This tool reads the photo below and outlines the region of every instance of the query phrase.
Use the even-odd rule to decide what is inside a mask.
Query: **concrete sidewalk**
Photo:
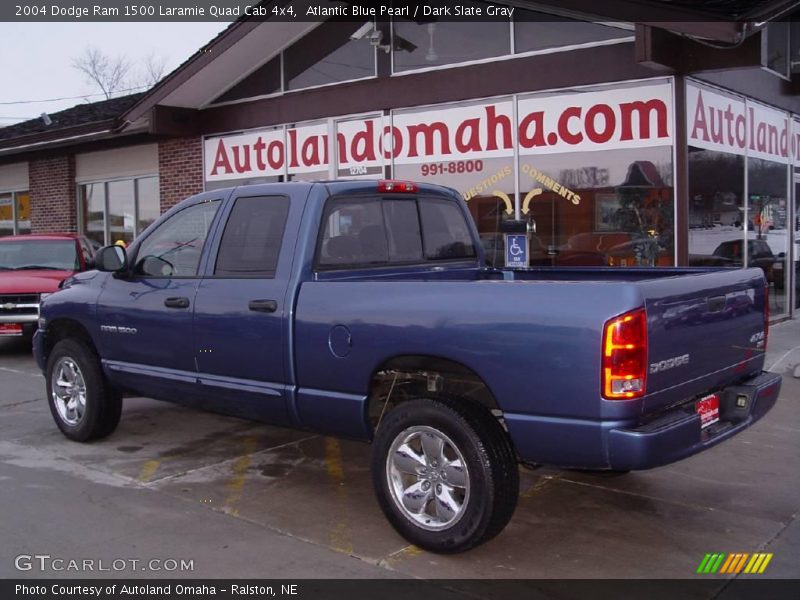
[[[781,373],[794,373],[800,365],[800,319],[796,318],[776,324],[770,327],[767,353],[766,368],[771,371]],[[799,372],[794,376],[800,376]]]

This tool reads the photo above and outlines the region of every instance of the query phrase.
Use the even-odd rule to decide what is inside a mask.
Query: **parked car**
[[[763,240],[750,239],[747,246],[748,252],[748,265],[754,267],[758,267],[762,269],[768,281],[773,281],[773,268],[777,258],[773,253],[767,242]],[[743,240],[731,240],[721,243],[714,251],[712,256],[722,259],[720,266],[734,266],[738,267],[743,266]]]
[[[0,237],[0,337],[19,336],[33,333],[37,323],[40,300],[55,292],[64,279],[91,266],[93,254],[89,240],[85,237],[74,233],[47,233]]]
[[[504,270],[486,267],[478,231],[457,191],[427,184],[363,181],[263,184],[201,193],[172,208],[126,249],[112,245],[97,252],[97,269],[71,277],[60,292],[44,300],[33,353],[45,376],[49,406],[57,426],[70,439],[83,442],[109,435],[118,425],[124,393],[183,403],[276,424],[372,442],[372,476],[379,503],[392,525],[414,545],[437,552],[460,552],[496,536],[512,517],[518,496],[518,461],[577,468],[624,471],[659,466],[705,450],[751,426],[775,404],[781,385],[781,375],[763,372],[768,327],[765,280],[761,269],[609,268],[574,270],[549,267]],[[681,323],[681,305],[689,306],[693,322]]]

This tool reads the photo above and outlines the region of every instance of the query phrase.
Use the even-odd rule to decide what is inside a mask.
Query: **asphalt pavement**
[[[706,553],[773,553],[764,575],[712,575],[722,586],[734,577],[800,578],[800,380],[792,375],[800,363],[800,321],[790,321],[771,328],[768,366],[785,375],[780,402],[760,423],[725,443],[679,463],[648,471],[621,475],[521,468],[521,499],[511,524],[495,540],[460,556],[438,556],[408,545],[386,522],[374,498],[368,468],[369,446],[205,413],[147,399],[126,399],[120,428],[107,439],[89,444],[70,443],[55,427],[45,401],[44,384],[25,340],[0,340],[0,564],[0,577],[385,578],[409,577],[475,579],[528,578],[693,578]],[[81,568],[70,570],[70,560],[80,561]]]

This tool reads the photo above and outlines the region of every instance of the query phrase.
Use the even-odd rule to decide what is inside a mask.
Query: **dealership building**
[[[607,2],[583,13],[585,1],[494,3],[514,8],[512,16],[489,21],[429,19],[322,21],[238,20],[148,92],[86,105],[0,129],[0,234],[77,230],[102,244],[132,240],[165,210],[195,192],[258,182],[352,178],[391,178],[444,184],[460,191],[476,223],[490,261],[503,263],[503,235],[512,221],[528,223],[531,266],[660,266],[715,265],[763,267],[770,284],[770,310],[774,320],[792,316],[800,302],[797,292],[800,190],[800,29],[785,19],[795,3],[777,1],[712,3],[736,14],[697,13],[692,2]]]

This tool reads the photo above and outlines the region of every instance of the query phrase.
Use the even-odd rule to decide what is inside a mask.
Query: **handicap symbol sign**
[[[505,267],[528,267],[528,242],[527,235],[521,234],[506,234],[505,237],[506,256]]]

